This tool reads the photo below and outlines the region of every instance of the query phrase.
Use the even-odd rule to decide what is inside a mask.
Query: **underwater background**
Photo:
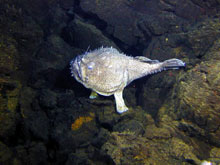
[[[220,165],[220,0],[120,0],[0,0],[0,158],[0,164],[21,165],[25,164],[38,165],[58,165],[62,164],[71,165],[125,165],[136,164],[140,165],[157,164],[204,164],[204,160]],[[186,64],[186,69],[163,72],[134,81],[124,90],[124,99],[129,108],[128,112],[121,114],[116,113],[114,97],[100,97],[94,101],[89,99],[90,90],[85,88],[72,77],[69,68],[69,61],[78,55],[102,46],[107,47],[113,47],[130,56],[143,56],[161,61],[171,58],[177,58],[183,60]]]

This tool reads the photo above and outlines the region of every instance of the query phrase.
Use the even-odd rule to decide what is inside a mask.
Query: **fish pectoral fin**
[[[120,92],[115,92],[114,95],[116,103],[116,109],[119,114],[120,114],[127,111],[128,109],[129,108],[125,105],[124,100],[122,94],[123,96],[123,91],[118,91]]]
[[[95,91],[91,91],[91,93],[89,97],[91,99],[95,99],[99,96],[98,95]]]
[[[137,59],[137,60],[151,64],[159,63],[159,61],[157,60],[152,60],[146,57],[142,56],[136,56],[135,59]]]

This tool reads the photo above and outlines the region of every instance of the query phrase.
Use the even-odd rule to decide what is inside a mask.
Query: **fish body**
[[[101,48],[80,55],[73,59],[70,63],[70,68],[72,76],[79,82],[83,84],[87,88],[89,88],[98,93],[102,95],[107,96],[114,95],[116,102],[116,108],[118,113],[122,113],[128,110],[128,109],[124,102],[123,95],[123,91],[126,86],[134,80],[145,76],[151,74],[159,72],[168,69],[177,69],[186,65],[180,60],[176,59],[172,59],[161,62],[157,60],[151,60],[145,57],[141,56],[134,57],[128,56],[118,51],[114,48],[105,48],[101,47]]]

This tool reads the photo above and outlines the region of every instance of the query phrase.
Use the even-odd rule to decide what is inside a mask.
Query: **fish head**
[[[82,81],[83,81],[82,65],[82,60],[83,56],[78,56],[76,57],[72,60],[71,60],[70,64],[71,76],[75,77],[75,79],[81,82]]]
[[[93,70],[95,64],[94,62],[90,62],[90,60],[83,55],[80,55],[76,57],[70,62],[70,66],[71,74],[74,78],[75,77],[76,80],[84,84],[85,83],[88,81],[89,73],[90,72]]]

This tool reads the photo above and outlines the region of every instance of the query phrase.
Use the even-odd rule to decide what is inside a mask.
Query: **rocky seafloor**
[[[92,164],[96,165],[109,164],[123,165],[136,164],[200,164],[205,160],[220,165],[220,0],[191,0],[187,1],[179,0],[117,0],[113,1],[87,0],[83,1],[75,0],[0,0],[0,122],[0,164],[24,165],[63,164],[71,165],[80,164]],[[92,50],[102,46],[111,46],[128,55],[137,56],[142,55],[152,59],[164,60],[170,58],[178,58],[186,62],[186,69],[163,72],[134,81],[125,89],[124,94],[125,101],[129,108],[128,112],[121,114],[116,114],[114,97],[100,97],[94,101],[89,99],[90,90],[86,89],[71,77],[69,69],[69,61],[77,55],[82,53],[89,49]]]

